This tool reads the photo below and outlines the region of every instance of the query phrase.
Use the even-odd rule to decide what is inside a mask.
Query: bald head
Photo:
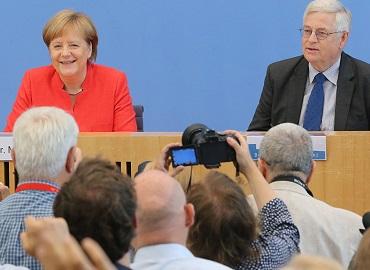
[[[194,212],[188,213],[187,208],[190,206],[186,204],[186,198],[183,189],[177,180],[162,172],[157,170],[152,170],[141,173],[138,177],[135,178],[135,188],[137,196],[137,203],[138,205],[136,214],[137,228],[137,233],[139,238],[144,235],[148,236],[150,238],[168,238],[175,237],[177,235],[181,236],[181,242],[186,240],[182,239],[187,236],[188,228],[192,223]],[[189,221],[190,215],[191,217],[191,221]]]

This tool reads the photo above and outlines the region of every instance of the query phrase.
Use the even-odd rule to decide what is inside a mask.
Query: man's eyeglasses
[[[338,33],[342,33],[346,31],[341,31],[329,32],[322,30],[316,30],[314,31],[311,29],[302,28],[298,30],[301,32],[301,33],[303,37],[307,38],[311,37],[312,33],[314,32],[317,39],[320,40],[325,40],[330,35]]]

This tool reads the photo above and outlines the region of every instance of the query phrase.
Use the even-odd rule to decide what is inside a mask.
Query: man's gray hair
[[[16,168],[20,179],[45,179],[56,178],[62,171],[66,163],[67,156],[70,149],[76,145],[79,129],[74,119],[71,115],[60,109],[53,107],[35,107],[26,111],[16,120],[13,131],[13,144],[16,161]]]
[[[309,13],[316,12],[322,12],[335,13],[336,15],[336,31],[341,31],[350,32],[352,15],[350,11],[338,0],[314,0],[308,4],[304,13],[303,20],[304,21]]]
[[[312,166],[312,156],[313,154],[311,137],[305,129],[295,124],[289,123],[283,123],[271,128],[265,135],[261,142],[259,151],[260,159],[264,160],[269,166],[272,173],[283,173],[302,172],[307,176],[311,172]]]

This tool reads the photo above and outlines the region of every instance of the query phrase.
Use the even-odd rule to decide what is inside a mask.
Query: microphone
[[[362,218],[362,222],[365,229],[360,229],[360,232],[363,234],[369,227],[370,229],[370,212],[366,212],[363,216]]]

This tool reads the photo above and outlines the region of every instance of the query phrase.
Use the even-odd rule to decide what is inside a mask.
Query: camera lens
[[[199,135],[203,133],[201,132],[208,130],[208,127],[203,124],[195,123],[197,124],[193,124],[187,127],[183,133],[182,138],[182,145],[184,146],[188,145],[197,144],[198,138]]]

